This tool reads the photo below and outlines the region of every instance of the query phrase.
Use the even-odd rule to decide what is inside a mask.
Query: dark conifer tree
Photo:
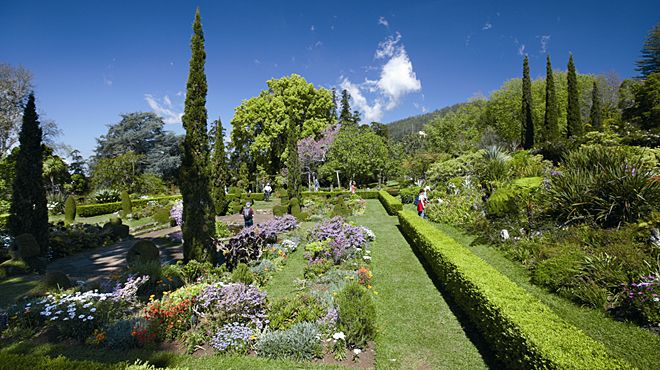
[[[209,173],[209,143],[207,133],[207,112],[206,108],[207,82],[204,68],[206,56],[204,46],[204,40],[199,9],[197,9],[193,29],[193,35],[191,41],[192,56],[190,62],[184,113],[182,120],[186,132],[183,144],[183,152],[180,179],[180,184],[183,201],[183,223],[182,228],[184,244],[184,260],[213,261],[213,243],[212,238],[215,233],[214,205],[210,194]]]
[[[602,117],[601,98],[597,82],[594,78],[593,84],[592,95],[592,104],[590,114],[590,119],[592,127],[592,130],[597,131],[603,131],[602,122]]]
[[[339,117],[339,122],[342,126],[346,127],[354,124],[354,118],[350,106],[350,95],[346,89],[342,90],[341,105],[341,109]]]
[[[211,172],[212,178],[211,182],[212,186],[212,195],[215,207],[216,214],[221,215],[225,214],[226,206],[225,187],[227,186],[229,178],[229,174],[225,151],[224,138],[224,131],[220,118],[214,122],[215,126],[215,136]]]
[[[545,108],[544,125],[543,136],[545,141],[553,143],[559,138],[558,109],[556,90],[550,56],[547,56],[546,71],[546,93]]]
[[[287,177],[287,193],[290,200],[297,198],[300,202],[301,198],[300,186],[301,188],[301,167],[298,150],[298,141],[300,129],[292,119],[289,123],[287,142],[288,155],[286,163],[288,172]]]
[[[332,90],[332,107],[330,113],[332,121],[332,122],[336,122],[337,118],[337,111],[338,113],[337,106],[338,102],[337,101],[336,88],[333,87]]]
[[[523,129],[521,141],[524,149],[531,149],[534,145],[534,126],[532,110],[533,105],[532,105],[531,82],[528,60],[526,55],[523,62],[522,98],[522,131]]]
[[[47,256],[48,250],[49,233],[47,204],[45,190],[43,183],[43,159],[42,132],[36,108],[34,95],[30,94],[24,110],[22,126],[19,135],[19,149],[16,159],[15,177],[13,183],[12,201],[10,207],[10,216],[8,222],[10,233],[15,236],[27,233],[32,234],[38,243],[41,256]]]
[[[660,23],[659,21],[649,33],[642,49],[640,60],[636,61],[637,66],[636,70],[640,72],[641,75],[644,79],[653,73],[660,72]]]
[[[580,111],[579,100],[579,94],[577,76],[572,54],[569,57],[567,77],[567,90],[568,95],[567,110],[567,137],[569,138],[574,136],[578,137],[583,134],[583,128]]]

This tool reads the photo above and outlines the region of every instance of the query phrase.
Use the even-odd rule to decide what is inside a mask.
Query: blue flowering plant
[[[310,234],[309,239],[311,246],[306,247],[308,260],[311,262],[320,259],[318,258],[331,259],[337,265],[349,259],[356,258],[361,258],[367,254],[369,239],[375,238],[374,233],[364,227],[358,227],[347,223],[342,217],[338,216],[316,225]]]
[[[250,326],[243,323],[235,322],[225,324],[218,330],[210,341],[210,345],[219,352],[245,354],[251,349],[256,337],[254,331]]]
[[[660,326],[660,274],[654,274],[642,277],[640,281],[624,286],[624,307],[628,308],[643,324],[654,326]]]
[[[235,323],[246,324],[258,332],[262,331],[267,325],[268,321],[266,313],[267,303],[267,294],[255,286],[238,283],[227,284],[219,283],[205,287],[199,296],[195,310],[205,322],[213,326]]]

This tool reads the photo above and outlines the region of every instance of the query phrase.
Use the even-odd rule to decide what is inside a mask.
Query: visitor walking
[[[351,193],[354,194],[355,194],[357,189],[356,182],[354,181],[352,181],[350,188]]]
[[[320,187],[319,183],[318,178],[315,178],[314,183],[314,191],[317,192],[319,191],[319,187]]]
[[[244,221],[245,227],[249,227],[253,225],[253,223],[254,213],[251,207],[251,202],[248,201],[244,207],[242,208],[241,212],[244,218]]]
[[[423,190],[421,188],[414,202],[414,204],[417,208],[418,215],[423,218],[425,218],[425,211],[427,200]]]
[[[268,184],[267,182],[266,187],[265,185],[263,189],[264,195],[264,199],[265,201],[269,201],[271,193],[272,193],[272,189],[269,182]]]

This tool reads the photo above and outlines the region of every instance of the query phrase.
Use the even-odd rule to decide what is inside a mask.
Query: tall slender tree
[[[556,141],[559,137],[558,110],[558,104],[557,102],[556,89],[550,57],[548,54],[546,65],[546,89],[545,110],[543,136],[544,140],[551,143]]]
[[[191,41],[192,55],[190,61],[184,112],[182,120],[186,132],[183,144],[183,153],[181,170],[180,184],[183,201],[183,223],[182,228],[184,244],[184,260],[213,261],[213,245],[212,238],[215,233],[214,207],[210,192],[209,176],[208,171],[209,148],[207,132],[207,112],[206,108],[207,82],[204,68],[206,56],[204,45],[204,40],[199,9],[197,9],[193,27],[193,35]]]
[[[592,95],[592,104],[590,114],[590,119],[593,131],[603,131],[602,122],[602,106],[601,97],[598,86],[597,82],[594,78],[593,84]]]
[[[211,181],[212,187],[212,195],[215,207],[216,214],[221,215],[225,213],[226,206],[225,187],[227,186],[229,179],[229,174],[225,151],[224,138],[224,131],[220,118],[214,122],[215,126],[215,133],[214,148],[213,152],[211,173],[212,177]]]
[[[31,93],[28,97],[27,103],[24,109],[22,126],[19,135],[19,149],[16,159],[15,177],[13,183],[12,201],[10,206],[9,229],[12,235],[16,236],[26,233],[32,234],[40,246],[40,254],[45,257],[48,252],[49,230],[47,205],[42,173],[43,169],[43,157],[42,132],[36,108],[34,95]]]
[[[533,105],[532,105],[531,82],[528,60],[527,54],[523,62],[522,98],[522,136],[521,141],[524,149],[531,149],[534,145],[534,126],[532,110]]]
[[[568,96],[567,107],[567,137],[569,138],[574,136],[578,137],[583,134],[583,127],[581,119],[579,100],[579,94],[577,76],[572,54],[569,57],[567,77],[567,92]]]
[[[351,111],[350,104],[350,95],[346,89],[342,90],[341,103],[341,109],[339,117],[339,123],[345,127],[354,124],[354,117]]]
[[[330,110],[331,120],[332,118],[333,122],[337,120],[337,111],[338,113],[337,106],[338,102],[337,101],[336,89],[334,86],[331,91],[332,93],[332,106]]]
[[[637,66],[636,70],[639,71],[642,77],[646,78],[653,73],[660,72],[660,22],[657,22],[654,27],[649,33],[641,51],[641,58],[636,62]]]
[[[298,139],[300,135],[300,129],[298,124],[292,119],[290,119],[288,125],[289,129],[287,147],[288,151],[287,164],[287,168],[288,172],[287,177],[287,193],[290,200],[297,198],[300,202],[301,198],[301,193],[300,189],[301,185],[301,166],[298,149]]]

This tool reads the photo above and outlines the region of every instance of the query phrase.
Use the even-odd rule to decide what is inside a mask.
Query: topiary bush
[[[236,267],[232,272],[231,278],[232,282],[239,283],[243,283],[249,285],[253,283],[255,279],[254,275],[246,263],[239,263]]]
[[[349,283],[339,293],[336,298],[335,302],[338,308],[338,329],[346,334],[346,342],[350,345],[362,348],[370,341],[374,339],[376,331],[375,322],[375,317],[376,313],[373,301],[366,288],[356,283]]]
[[[121,216],[123,217],[127,217],[128,215],[133,213],[132,208],[132,204],[129,193],[128,192],[124,190],[121,194],[121,203],[122,207]]]
[[[169,224],[170,222],[170,208],[172,207],[159,207],[155,212],[152,217],[153,217],[154,221],[160,224]]]
[[[352,212],[345,203],[344,196],[338,196],[334,207],[331,216],[336,217],[334,216],[348,217],[352,215]]]
[[[285,213],[286,215],[287,208],[286,206],[280,205],[275,205],[272,210],[274,216],[282,217]]]
[[[158,248],[154,242],[147,240],[139,240],[133,244],[127,253],[127,262],[129,266],[131,266],[138,262],[144,263],[147,262],[156,261],[160,264],[160,252]]]
[[[75,197],[70,195],[71,196],[68,196],[65,202],[64,217],[65,221],[65,225],[69,225],[72,224],[76,217],[77,213],[77,208],[76,210],[77,205],[76,202]]]
[[[301,322],[293,326],[288,330],[269,332],[263,333],[255,345],[257,353],[261,356],[272,358],[286,358],[301,361],[305,360],[308,361],[316,357],[321,357],[322,353],[319,328],[314,324],[309,322]]]
[[[129,230],[130,230],[128,225],[124,225],[116,222],[111,221],[103,225],[103,233],[110,235],[115,238],[122,239],[126,239],[129,235]]]

